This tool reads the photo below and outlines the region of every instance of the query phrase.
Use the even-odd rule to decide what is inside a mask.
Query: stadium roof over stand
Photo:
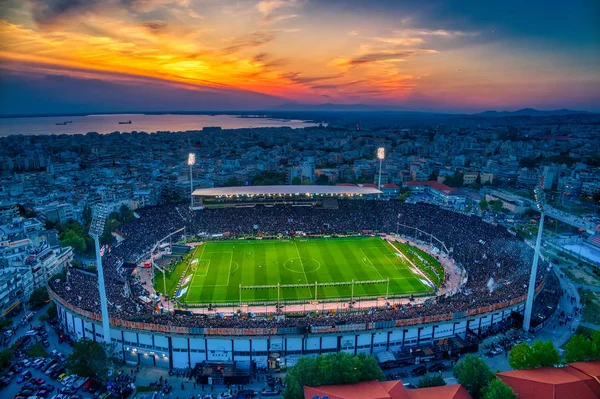
[[[247,186],[225,187],[198,189],[194,190],[193,196],[221,196],[244,195],[287,195],[310,194],[341,195],[362,195],[379,194],[382,192],[376,188],[369,187],[349,186],[303,185],[273,185],[269,186]]]

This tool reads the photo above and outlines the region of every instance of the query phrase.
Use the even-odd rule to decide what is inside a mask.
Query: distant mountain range
[[[496,111],[490,110],[479,113],[474,115],[480,116],[491,117],[521,116],[558,116],[578,114],[591,114],[591,112],[565,109],[552,110],[546,111],[538,110],[530,108],[525,108],[515,111]]]
[[[360,104],[339,104],[331,103],[315,104],[293,103],[287,103],[271,108],[270,111],[324,112],[400,112],[404,114],[425,114],[450,115],[444,112],[422,111],[412,111],[396,106],[387,106]],[[564,109],[544,111],[531,108],[526,108],[515,111],[498,111],[490,110],[474,114],[456,114],[459,115],[464,115],[488,117],[529,116],[557,116],[579,114],[590,114],[590,112]]]

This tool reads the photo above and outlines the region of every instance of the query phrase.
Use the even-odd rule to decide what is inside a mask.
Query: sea
[[[298,128],[309,127],[319,125],[315,123],[301,120],[285,119],[275,119],[264,117],[253,117],[224,114],[211,115],[151,114],[103,114],[101,115],[6,118],[0,118],[0,137],[14,135],[84,134],[91,132],[106,134],[117,131],[122,132],[142,131],[147,132],[168,131],[173,132],[193,130],[201,130],[205,127],[219,127],[226,129],[272,127],[285,127]],[[119,124],[119,122],[130,122],[126,124]]]

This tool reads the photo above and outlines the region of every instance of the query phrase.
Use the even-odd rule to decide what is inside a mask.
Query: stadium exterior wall
[[[129,322],[111,318],[111,338],[122,355],[123,361],[129,364],[155,365],[160,367],[184,369],[201,362],[234,361],[242,368],[255,361],[258,368],[267,368],[269,358],[279,358],[281,364],[294,365],[298,357],[343,351],[351,353],[377,353],[388,350],[397,351],[402,348],[457,336],[464,338],[468,329],[480,333],[505,320],[514,312],[522,312],[524,308],[524,296],[508,302],[460,313],[393,321],[358,323],[349,325],[312,327],[309,334],[295,328],[192,328]],[[49,289],[52,298],[57,306],[59,322],[62,330],[75,340],[86,338],[102,342],[103,338],[99,315],[79,309],[66,302]]]

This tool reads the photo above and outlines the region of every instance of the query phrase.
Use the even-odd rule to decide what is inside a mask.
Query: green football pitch
[[[340,298],[380,297],[431,293],[433,289],[428,281],[414,270],[415,260],[409,261],[407,257],[401,255],[385,240],[375,237],[362,238],[332,238],[277,240],[208,241],[196,247],[166,277],[167,294],[184,304],[209,304],[270,301],[325,300]],[[158,273],[155,282],[156,290],[162,293],[164,289],[162,274]]]

